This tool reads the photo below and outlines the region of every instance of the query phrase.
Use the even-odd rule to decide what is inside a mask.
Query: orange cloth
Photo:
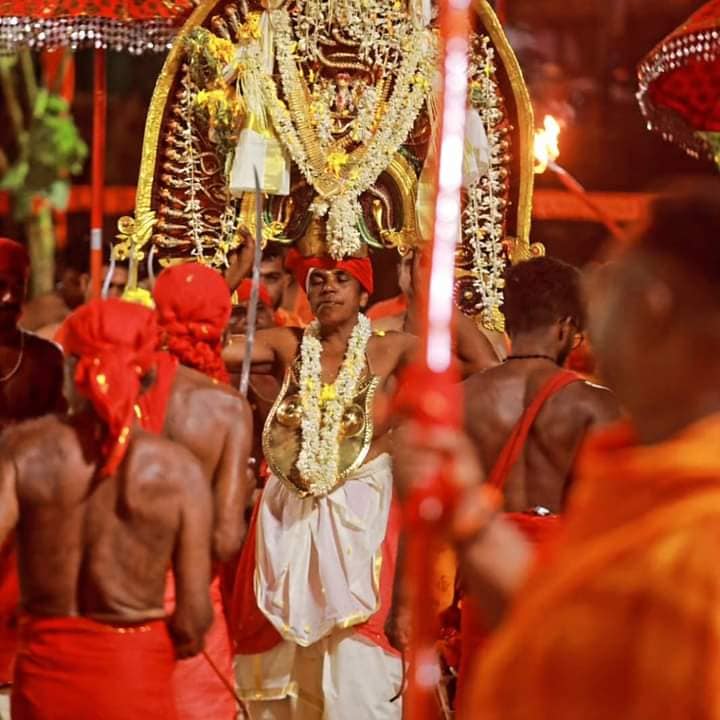
[[[301,327],[307,326],[314,318],[307,295],[302,288],[298,288],[297,292],[295,292],[293,301],[286,309],[290,312],[292,316],[299,318],[302,324]]]
[[[137,626],[108,625],[77,617],[48,618],[33,617],[21,619],[21,643],[16,662],[15,679],[11,703],[13,720],[125,720],[132,718],[147,720],[177,720],[171,689],[171,681],[175,660],[174,649],[164,621],[156,621]]]
[[[392,298],[375,303],[366,313],[368,318],[372,320],[378,320],[386,317],[390,317],[402,314],[406,312],[408,307],[406,297],[402,294]]]
[[[720,688],[717,661],[720,644],[720,570],[714,550],[720,542],[720,457],[717,448],[720,426],[720,414],[702,420],[664,443],[648,446],[637,445],[627,424],[615,427],[589,441],[579,461],[577,482],[565,519],[561,539],[541,571],[535,571],[518,594],[513,610],[488,647],[474,676],[471,716],[491,720],[578,720],[646,720],[653,718],[712,720],[720,717]]]
[[[252,288],[253,283],[251,279],[247,278],[241,282],[236,291],[237,299],[237,304],[251,300]],[[259,286],[258,300],[272,310],[272,300],[266,287],[262,283]]]
[[[203,654],[177,662],[173,675],[173,688],[178,720],[234,720],[237,713],[236,701]],[[234,686],[234,679],[231,648],[227,624],[225,619],[220,588],[220,579],[216,576],[211,584],[210,591],[214,615],[212,624],[205,638],[204,650],[231,686]],[[175,605],[175,589],[172,575],[169,575],[165,597],[166,612],[171,613]]]
[[[307,325],[300,316],[296,312],[282,308],[280,308],[275,312],[274,317],[275,321],[278,326],[294,328],[303,328]]]

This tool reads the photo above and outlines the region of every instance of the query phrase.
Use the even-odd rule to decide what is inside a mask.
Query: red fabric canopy
[[[640,92],[638,96],[642,110],[649,122],[650,128],[658,131],[667,139],[677,143],[693,156],[704,156],[714,160],[716,152],[702,133],[720,133],[720,0],[711,0],[689,18],[686,22],[667,37],[645,58],[639,69]]]
[[[179,28],[197,4],[191,0],[6,0],[0,3],[0,54],[11,53],[21,47],[43,48],[66,47],[98,47],[129,51],[135,53],[166,50]]]
[[[38,18],[51,18],[84,16],[101,17],[125,21],[132,20],[146,20],[160,18],[175,18],[185,13],[195,5],[191,0],[5,0],[0,6],[0,10],[4,16],[28,16]]]

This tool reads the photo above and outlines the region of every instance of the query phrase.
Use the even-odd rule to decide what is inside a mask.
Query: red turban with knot
[[[252,279],[244,279],[237,289],[237,303],[249,301],[252,289]],[[259,288],[259,300],[270,309],[273,310],[272,300],[266,287],[261,284]]]
[[[10,275],[21,278],[23,280],[27,280],[30,270],[30,261],[28,252],[22,244],[13,240],[6,238],[0,238],[0,273]]]
[[[220,382],[229,383],[229,376],[222,358],[223,338],[231,313],[231,296],[229,288],[220,273],[200,263],[186,263],[167,268],[159,276],[153,290],[163,346],[183,364],[195,369]]]
[[[67,355],[76,357],[75,386],[79,393],[89,399],[96,413],[109,429],[105,451],[106,459],[102,474],[113,475],[121,463],[126,451],[130,430],[135,421],[136,407],[142,391],[141,379],[160,364],[167,355],[157,352],[157,327],[154,313],[146,307],[116,299],[91,301],[77,310],[64,321],[64,350]]]
[[[294,274],[298,283],[303,290],[307,291],[307,280],[312,269],[335,270],[342,270],[355,278],[368,293],[372,294],[374,288],[372,264],[368,258],[356,258],[352,257],[341,260],[335,260],[326,256],[303,256],[297,249],[293,248],[287,253],[285,265],[287,269]]]

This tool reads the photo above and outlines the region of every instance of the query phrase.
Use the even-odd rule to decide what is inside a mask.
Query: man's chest
[[[38,374],[33,378],[29,372],[19,372],[13,378],[0,382],[0,423],[9,424],[22,421],[47,414],[55,409],[56,393],[53,388],[50,388],[47,380]]]

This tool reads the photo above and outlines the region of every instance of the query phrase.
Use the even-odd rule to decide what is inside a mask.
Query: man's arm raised
[[[221,457],[213,481],[214,507],[213,556],[220,561],[230,560],[240,549],[246,532],[244,512],[255,486],[249,484],[247,471],[253,436],[253,421],[249,405],[240,395],[228,399],[227,422],[227,431]]]
[[[176,588],[176,607],[169,623],[178,658],[185,658],[198,654],[203,649],[204,637],[212,621],[213,613],[209,593],[211,574],[211,540],[213,513],[211,492],[201,466],[195,458],[181,446],[175,445],[174,452],[181,456],[177,465],[178,480],[180,487],[180,520],[173,561],[173,570]]]
[[[253,365],[273,365],[280,361],[284,363],[289,353],[291,358],[294,354],[294,349],[297,344],[296,335],[288,328],[280,327],[261,330],[256,332],[252,350],[251,359]],[[223,352],[223,359],[231,372],[241,372],[246,352],[246,335],[232,335]]]

